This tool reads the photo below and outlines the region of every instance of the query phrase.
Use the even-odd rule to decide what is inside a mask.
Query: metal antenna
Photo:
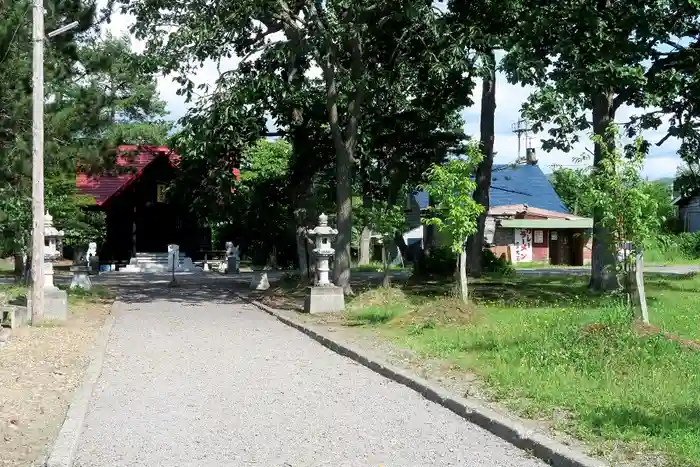
[[[518,121],[512,124],[512,132],[518,135],[518,141],[517,162],[521,161],[521,139],[524,134],[525,140],[525,144],[527,148],[529,143],[528,134],[531,129],[527,120],[523,119],[519,119]]]

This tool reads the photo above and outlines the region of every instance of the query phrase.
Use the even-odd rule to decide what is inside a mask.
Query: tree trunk
[[[383,274],[382,287],[386,288],[390,287],[391,282],[390,278],[390,274],[389,259],[387,249],[387,239],[384,239],[382,245],[382,254]]]
[[[305,227],[301,226],[297,226],[296,231],[296,240],[297,260],[299,267],[299,276],[302,281],[306,280],[310,280],[308,259],[307,256]]]
[[[338,234],[335,247],[334,276],[336,285],[342,287],[345,294],[349,296],[353,294],[350,282],[351,273],[352,197],[352,172],[357,141],[362,102],[364,91],[362,80],[364,72],[364,67],[362,61],[362,47],[359,32],[350,39],[351,53],[351,77],[354,87],[354,91],[348,102],[348,120],[344,133],[340,128],[338,111],[338,94],[336,78],[336,66],[334,52],[331,48],[326,49],[325,59],[322,63],[327,95],[328,120],[336,153],[336,189],[337,215],[336,219]]]
[[[482,81],[481,113],[480,118],[480,144],[484,159],[478,165],[476,173],[476,186],[473,197],[476,202],[484,207],[484,211],[477,219],[477,230],[468,240],[467,248],[469,252],[468,259],[468,271],[474,277],[480,277],[482,273],[482,251],[484,243],[485,225],[489,207],[489,196],[494,155],[496,96],[496,63],[494,51],[490,50],[486,54],[484,75]]]
[[[28,285],[31,281],[32,270],[32,266],[31,255],[25,255],[23,256],[24,260],[24,267],[23,278],[22,282]]]
[[[353,295],[350,283],[351,269],[351,238],[352,234],[351,179],[351,163],[347,153],[344,155],[338,154],[337,171],[337,224],[338,236],[336,241],[335,250],[334,276],[336,285],[343,288],[345,295]]]
[[[589,287],[596,291],[609,291],[618,289],[620,286],[616,270],[616,246],[608,231],[602,224],[603,213],[597,208],[593,214],[594,219],[592,249],[591,276]],[[602,136],[609,150],[614,149],[615,141],[608,138],[606,132],[609,126],[614,123],[615,110],[613,106],[613,93],[610,91],[593,95],[593,126],[595,135]],[[594,150],[594,168],[600,166],[605,156],[603,147],[596,142]]]
[[[457,262],[455,288],[455,297],[466,303],[468,302],[468,287],[466,266],[467,260],[466,249],[462,249],[458,257]]]
[[[20,283],[23,281],[25,272],[25,266],[24,255],[16,253],[12,256],[14,256],[14,278],[16,283]]]

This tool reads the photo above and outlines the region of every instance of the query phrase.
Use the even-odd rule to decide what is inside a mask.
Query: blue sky
[[[511,129],[513,123],[518,120],[520,107],[534,89],[509,84],[500,72],[497,77],[497,99],[495,149],[497,153],[495,163],[510,163],[516,160],[518,139]],[[646,161],[642,174],[651,179],[673,176],[680,161],[676,153],[680,143],[677,139],[670,139],[661,147],[656,147],[655,143],[665,135],[665,128],[647,133],[643,135],[653,143],[652,150]],[[584,142],[579,144],[569,154],[559,151],[545,152],[540,149],[541,144],[537,134],[531,141],[531,146],[536,149],[540,165],[545,172],[550,172],[553,165],[574,166],[572,158],[580,156],[592,144],[586,143],[591,137],[581,133],[580,140]],[[170,119],[176,120],[185,114],[188,106],[185,102],[183,96],[178,96],[176,92],[179,86],[169,77],[159,77],[158,84],[161,97],[167,104]],[[478,86],[474,91],[474,100],[477,104],[463,112],[465,123],[465,132],[478,138],[479,130],[479,108],[478,104],[482,87]],[[217,65],[212,62],[205,62],[204,66],[190,78],[197,83],[213,83],[218,76]],[[120,14],[115,14],[109,29],[113,34],[124,34],[133,22],[133,18]],[[617,115],[618,121],[626,121],[635,113],[635,109],[624,107],[619,110]],[[234,68],[238,62],[237,58],[222,60],[221,67],[222,72]],[[141,50],[144,44],[132,39],[135,50]],[[104,4],[107,0],[99,0],[99,4]]]

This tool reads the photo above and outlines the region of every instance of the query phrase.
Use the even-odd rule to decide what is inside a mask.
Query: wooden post
[[[644,282],[643,253],[640,252],[636,254],[635,260],[634,271],[632,277],[633,281],[632,288],[632,300],[631,305],[634,310],[635,316],[645,324],[649,324],[649,319],[645,293]]]

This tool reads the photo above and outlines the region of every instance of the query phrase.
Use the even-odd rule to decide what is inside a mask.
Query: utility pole
[[[518,164],[521,160],[521,138],[523,134],[525,137],[525,143],[527,148],[528,144],[528,134],[531,129],[528,125],[528,121],[520,118],[517,122],[512,124],[512,132],[518,135],[518,145],[517,158]]]
[[[32,38],[33,42],[33,59],[32,64],[33,78],[32,111],[33,122],[32,129],[32,244],[31,267],[32,284],[31,291],[31,314],[32,324],[38,324],[42,319],[44,312],[44,276],[43,272],[44,254],[44,215],[45,211],[44,194],[44,107],[45,103],[44,86],[44,43],[45,37],[43,0],[32,0],[33,22]],[[54,37],[77,26],[79,22],[75,21],[49,33],[48,37]]]
[[[32,105],[33,109],[32,144],[32,246],[31,269],[32,280],[31,295],[31,310],[32,324],[38,324],[42,319],[44,312],[44,277],[43,273],[44,253],[44,15],[43,0],[33,0],[33,60],[32,64],[33,72],[33,90]]]

